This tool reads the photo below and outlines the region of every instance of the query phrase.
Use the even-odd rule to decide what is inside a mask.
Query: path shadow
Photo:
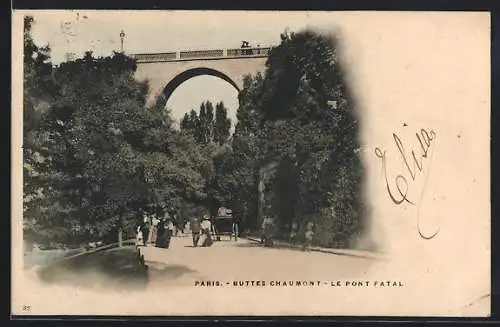
[[[39,278],[43,282],[51,284],[63,284],[84,287],[99,287],[124,290],[129,289],[141,289],[145,287],[149,280],[148,275],[148,271],[139,261],[137,251],[135,247],[129,247],[117,248],[87,253],[59,261],[55,263],[41,268],[38,273]]]
[[[152,276],[164,278],[171,280],[177,279],[189,274],[198,274],[199,272],[184,265],[172,264],[167,264],[162,262],[154,261],[147,261],[148,266],[148,270],[151,275]]]
[[[24,269],[29,269],[35,266],[44,266],[52,264],[60,260],[86,252],[85,249],[81,248],[76,249],[62,250],[46,250],[29,252],[25,252],[23,257],[23,261]]]
[[[236,247],[251,248],[265,248],[264,246],[259,243],[253,242],[251,243],[235,243]]]
[[[213,247],[213,245],[209,246],[203,246],[199,245],[195,247],[196,246],[190,245],[184,245],[184,248],[208,248]]]
[[[236,245],[237,247],[250,248],[256,248],[271,249],[275,249],[286,250],[304,252],[301,247],[292,247],[285,245],[275,244],[272,246],[268,247],[261,244],[257,242],[254,242],[250,243],[237,243]]]

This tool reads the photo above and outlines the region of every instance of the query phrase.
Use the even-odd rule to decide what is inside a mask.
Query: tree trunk
[[[119,227],[118,230],[118,247],[123,247],[123,232],[121,227]]]
[[[264,184],[265,176],[264,172],[261,168],[259,171],[258,182],[258,188],[257,186],[258,194],[257,200],[258,202],[257,223],[257,229],[258,227],[259,229],[262,224],[264,213],[265,198],[264,189]]]
[[[119,218],[118,235],[118,247],[123,247],[123,230],[122,226],[123,226],[122,222],[122,218],[121,214]]]

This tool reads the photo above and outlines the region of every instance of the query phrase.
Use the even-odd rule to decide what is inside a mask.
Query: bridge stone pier
[[[137,61],[136,80],[149,80],[150,90],[149,101],[154,101],[155,98],[163,93],[168,99],[178,86],[189,79],[201,75],[209,75],[221,78],[240,91],[243,86],[243,77],[248,74],[254,74],[265,71],[265,64],[271,48],[248,48],[203,50],[137,54],[132,55]]]

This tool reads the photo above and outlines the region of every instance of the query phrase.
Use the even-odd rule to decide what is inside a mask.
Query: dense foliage
[[[120,53],[114,53],[111,57],[95,58],[88,52],[82,59],[63,63],[47,73],[54,91],[53,97],[44,100],[44,110],[25,111],[25,120],[33,120],[36,115],[38,123],[25,133],[25,233],[39,241],[66,242],[81,239],[85,240],[99,238],[115,242],[117,233],[123,231],[132,236],[137,223],[144,213],[155,213],[161,215],[166,211],[173,213],[179,209],[183,200],[202,201],[206,198],[205,187],[205,178],[212,175],[212,164],[206,151],[191,138],[174,129],[169,113],[165,111],[165,99],[160,98],[153,107],[146,107],[147,84],[137,82],[134,77],[136,67],[134,60]],[[45,71],[37,68],[43,63],[35,62],[32,66],[24,66],[31,74],[25,74],[25,85],[43,79]],[[28,96],[37,94],[27,89]],[[31,40],[27,27],[26,39]],[[33,97],[36,104],[43,100]],[[47,93],[37,88],[42,95]],[[24,44],[31,47],[31,41]]]
[[[222,146],[228,141],[230,134],[231,120],[227,117],[228,111],[222,102],[217,103],[215,109],[215,115],[214,112],[214,105],[209,101],[205,101],[200,106],[199,114],[194,109],[185,114],[180,124],[181,130],[193,136],[198,143],[206,145],[212,142]]]
[[[204,189],[206,193],[206,197],[202,204],[212,216],[217,214],[218,207],[230,205],[233,184],[230,174],[232,170],[232,150],[229,144],[230,136],[231,120],[227,117],[228,111],[222,102],[216,103],[214,115],[214,105],[209,101],[205,101],[200,106],[199,113],[194,110],[185,114],[180,124],[181,131],[183,134],[192,136],[196,141],[209,155],[213,169],[212,174],[205,176],[206,182]]]
[[[272,50],[267,62],[265,74],[246,78],[244,90],[240,93],[240,107],[238,113],[238,123],[233,140],[233,150],[235,155],[237,180],[239,184],[235,209],[249,220],[256,218],[255,191],[258,187],[258,178],[265,178],[264,192],[265,197],[261,215],[269,215],[274,217],[281,233],[287,234],[292,223],[296,222],[303,229],[309,221],[315,224],[315,242],[327,246],[349,247],[364,226],[361,187],[363,170],[359,156],[358,123],[353,102],[349,94],[338,59],[336,44],[329,38],[307,31],[299,33],[283,34],[281,44]]]
[[[277,236],[286,235],[292,222],[298,223],[302,231],[308,222],[315,223],[315,242],[327,246],[349,247],[363,228],[363,209],[361,199],[362,165],[359,157],[358,120],[337,57],[337,48],[331,39],[309,31],[281,35],[282,43],[271,51],[264,73],[245,77],[244,86],[239,95],[238,119],[233,136],[227,110],[222,102],[215,105],[208,101],[185,115],[177,131],[170,114],[165,108],[166,99],[159,97],[153,106],[147,105],[148,85],[134,80],[136,65],[134,60],[121,53],[98,58],[88,52],[83,58],[53,66],[50,62],[50,49],[37,47],[31,37],[32,17],[25,20],[24,87],[24,218],[26,235],[40,242],[63,242],[102,239],[113,241],[123,233],[131,236],[136,225],[145,213],[162,215],[166,212],[185,218],[205,212],[215,215],[219,206],[229,207],[242,224],[242,229],[259,230],[263,214],[273,216],[277,223]]]

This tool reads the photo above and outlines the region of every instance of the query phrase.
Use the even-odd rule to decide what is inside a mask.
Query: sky
[[[86,51],[91,50],[97,55],[108,55],[114,51],[120,50],[120,31],[125,31],[124,51],[130,54],[218,48],[239,48],[243,40],[249,41],[251,45],[265,47],[279,44],[281,33],[286,30],[297,31],[307,27],[319,27],[333,24],[333,18],[329,13],[293,12],[263,12],[199,11],[193,12],[181,11],[80,11],[35,11],[29,12],[35,17],[35,24],[32,31],[35,42],[39,45],[50,44],[52,51],[52,62],[57,64],[66,59],[66,53],[74,53],[78,58]],[[237,91],[225,81],[213,76],[198,76],[187,81],[177,88],[168,101],[167,106],[176,120],[181,119],[185,112],[195,109],[199,110],[200,103],[207,100],[214,102],[222,101],[228,109],[228,114],[234,124],[236,120],[236,111],[238,106]]]

